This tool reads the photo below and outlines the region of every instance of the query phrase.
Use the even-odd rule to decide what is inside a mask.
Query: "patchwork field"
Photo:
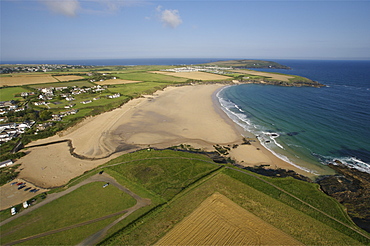
[[[291,79],[295,77],[280,74],[268,73],[256,71],[250,70],[232,70],[230,71],[240,73],[253,75],[260,76],[270,77],[270,78],[283,81],[287,81],[288,83],[289,79]]]
[[[12,75],[12,77],[1,77],[0,80],[0,86],[15,86],[24,85],[37,84],[55,82],[59,82],[52,75],[48,74],[24,75],[19,74],[15,75]]]
[[[178,73],[172,72],[158,71],[154,71],[151,73],[155,73],[167,75],[178,77],[191,79],[198,80],[226,80],[230,79],[230,77],[221,75],[203,72],[188,72]]]
[[[160,240],[155,245],[302,245],[300,242],[257,217],[253,214],[242,208],[226,197],[218,193],[216,193],[207,199],[192,213],[177,225]]]

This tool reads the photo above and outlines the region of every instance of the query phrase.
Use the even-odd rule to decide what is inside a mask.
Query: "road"
[[[73,191],[86,184],[94,182],[106,182],[117,187],[119,189],[133,197],[137,202],[133,207],[123,210],[113,214],[87,221],[81,223],[35,235],[25,238],[14,241],[3,245],[11,245],[20,243],[25,242],[30,240],[60,232],[82,226],[89,224],[122,214],[122,216],[101,230],[95,233],[87,238],[82,242],[78,245],[89,245],[96,244],[106,234],[109,229],[134,212],[139,209],[146,206],[151,204],[150,199],[143,198],[132,192],[125,187],[120,184],[112,177],[105,173],[97,174],[81,182],[76,185],[71,187],[64,191],[57,193],[49,194],[46,199],[42,202],[33,206],[26,210],[0,223],[0,227],[1,226],[13,220],[45,205]]]

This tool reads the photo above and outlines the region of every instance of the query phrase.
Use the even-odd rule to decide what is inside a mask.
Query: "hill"
[[[289,67],[275,62],[270,61],[258,60],[248,60],[244,59],[242,60],[235,60],[219,61],[203,64],[201,65],[210,65],[225,66],[229,66],[237,68],[264,68],[283,69],[290,69]]]

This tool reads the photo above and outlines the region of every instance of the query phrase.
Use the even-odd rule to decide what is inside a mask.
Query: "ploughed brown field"
[[[178,224],[156,243],[156,245],[303,245],[303,244],[249,212],[219,193],[215,193],[204,201],[198,208],[182,221]]]
[[[45,83],[58,82],[52,75],[48,74],[43,74],[39,75],[12,75],[12,77],[1,77],[0,80],[0,86],[17,86],[35,84]]]
[[[172,76],[185,78],[197,80],[225,80],[230,79],[230,77],[221,75],[203,72],[197,72],[199,71],[191,72],[177,72],[179,73],[174,72],[156,71],[151,72],[161,74],[168,75]]]
[[[284,75],[269,73],[262,72],[250,70],[231,70],[231,71],[239,73],[243,73],[253,75],[260,76],[271,77],[273,79],[284,81],[289,81],[290,78],[294,78],[291,76]]]

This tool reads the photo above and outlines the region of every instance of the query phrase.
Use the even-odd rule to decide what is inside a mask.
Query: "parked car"
[[[109,184],[110,183],[107,183],[103,185],[103,188],[107,187]]]
[[[24,190],[25,191],[27,191],[31,189],[31,187],[29,187]]]
[[[11,215],[15,215],[17,212],[15,207],[12,207],[11,210]]]
[[[26,188],[26,185],[22,185],[18,187],[18,190],[23,189],[25,186]]]

